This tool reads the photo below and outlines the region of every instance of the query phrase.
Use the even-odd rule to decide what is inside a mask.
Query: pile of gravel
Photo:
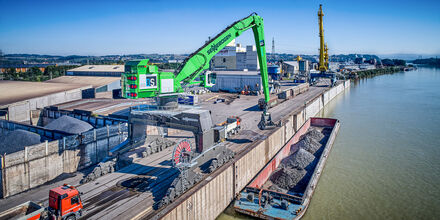
[[[315,160],[315,156],[302,148],[299,149],[299,150],[287,157],[282,160],[280,165],[285,167],[301,169],[305,169],[307,166]]]
[[[61,131],[73,134],[80,134],[89,130],[93,129],[93,126],[92,126],[88,123],[78,119],[65,115],[61,117],[57,119],[56,119],[45,126],[45,128],[51,129],[54,130]]]
[[[29,146],[41,143],[40,138],[41,140],[40,135],[39,135],[35,133],[19,129],[17,130],[7,132],[0,136],[0,152],[3,156],[4,153],[9,154],[19,151],[24,150],[25,146]]]
[[[288,190],[292,188],[300,182],[302,178],[306,175],[307,171],[303,169],[291,168],[282,166],[282,167],[276,169],[272,175],[271,174],[270,180],[279,187]]]
[[[318,142],[322,139],[323,139],[325,135],[316,129],[315,128],[311,128],[305,135],[310,137],[318,141]]]
[[[322,146],[319,142],[326,136],[316,129],[311,129],[304,135],[303,135],[297,143],[293,145],[291,149],[298,149],[296,152],[288,156],[282,160],[279,167],[274,171],[270,177],[271,182],[274,184],[269,187],[271,189],[282,192],[280,189],[287,190],[292,190],[296,192],[303,192],[307,186],[317,161],[314,155]]]
[[[298,149],[302,148],[313,154],[315,154],[319,149],[322,145],[320,144],[318,140],[314,139],[310,136],[306,135],[303,135],[300,140],[300,141],[295,144],[294,143],[294,147],[298,147]]]

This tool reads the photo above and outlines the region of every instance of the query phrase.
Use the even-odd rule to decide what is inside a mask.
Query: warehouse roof
[[[99,88],[99,87],[107,85],[116,81],[120,81],[120,77],[106,77],[86,76],[61,76],[44,82],[51,83],[56,83],[77,84],[90,85],[94,88]]]
[[[35,82],[19,81],[14,81],[0,80],[0,106],[14,103],[51,94],[61,92],[68,91],[81,88],[90,88],[90,85],[76,84],[54,83]]]
[[[124,72],[124,65],[85,65],[83,66],[68,70],[68,72]]]
[[[283,64],[294,66],[295,66],[299,65],[298,61],[283,61]]]

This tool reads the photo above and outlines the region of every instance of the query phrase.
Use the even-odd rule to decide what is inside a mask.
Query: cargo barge
[[[338,132],[340,124],[337,119],[323,118],[310,118],[306,122],[281,150],[270,161],[244,189],[239,193],[234,202],[233,207],[235,211],[255,217],[265,219],[299,219],[305,214],[333,144],[335,138]],[[317,130],[323,135],[319,140],[319,146],[312,138],[320,135]],[[310,147],[307,143],[311,145],[315,143],[316,148]],[[286,183],[293,183],[293,185],[286,185]]]

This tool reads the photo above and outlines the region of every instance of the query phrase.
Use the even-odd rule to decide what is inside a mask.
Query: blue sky
[[[323,3],[324,17],[325,39],[329,46],[329,54],[352,53],[392,54],[397,53],[420,54],[440,54],[440,1],[396,1],[376,0],[358,1],[354,0],[340,1],[326,0],[316,1],[312,0],[268,1],[213,0],[197,1],[162,1],[158,0],[128,1],[44,1],[0,0],[0,49],[5,53],[31,53],[61,55],[73,54],[86,55],[152,53],[191,53],[200,47],[210,36],[214,36],[230,24],[237,20],[247,16],[252,12],[256,12],[264,18],[267,52],[271,52],[271,39],[275,38],[276,52],[285,53],[317,54],[319,46],[317,9]],[[252,32],[248,31],[237,39],[240,44],[253,44]]]

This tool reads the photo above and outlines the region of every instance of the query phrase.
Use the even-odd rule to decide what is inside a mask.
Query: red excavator
[[[45,208],[38,204],[34,202],[30,201],[14,207],[0,213],[0,219],[32,220],[44,219],[63,220],[74,220],[79,218],[82,214],[83,205],[81,200],[79,191],[73,186],[65,184],[49,191],[49,207]]]

